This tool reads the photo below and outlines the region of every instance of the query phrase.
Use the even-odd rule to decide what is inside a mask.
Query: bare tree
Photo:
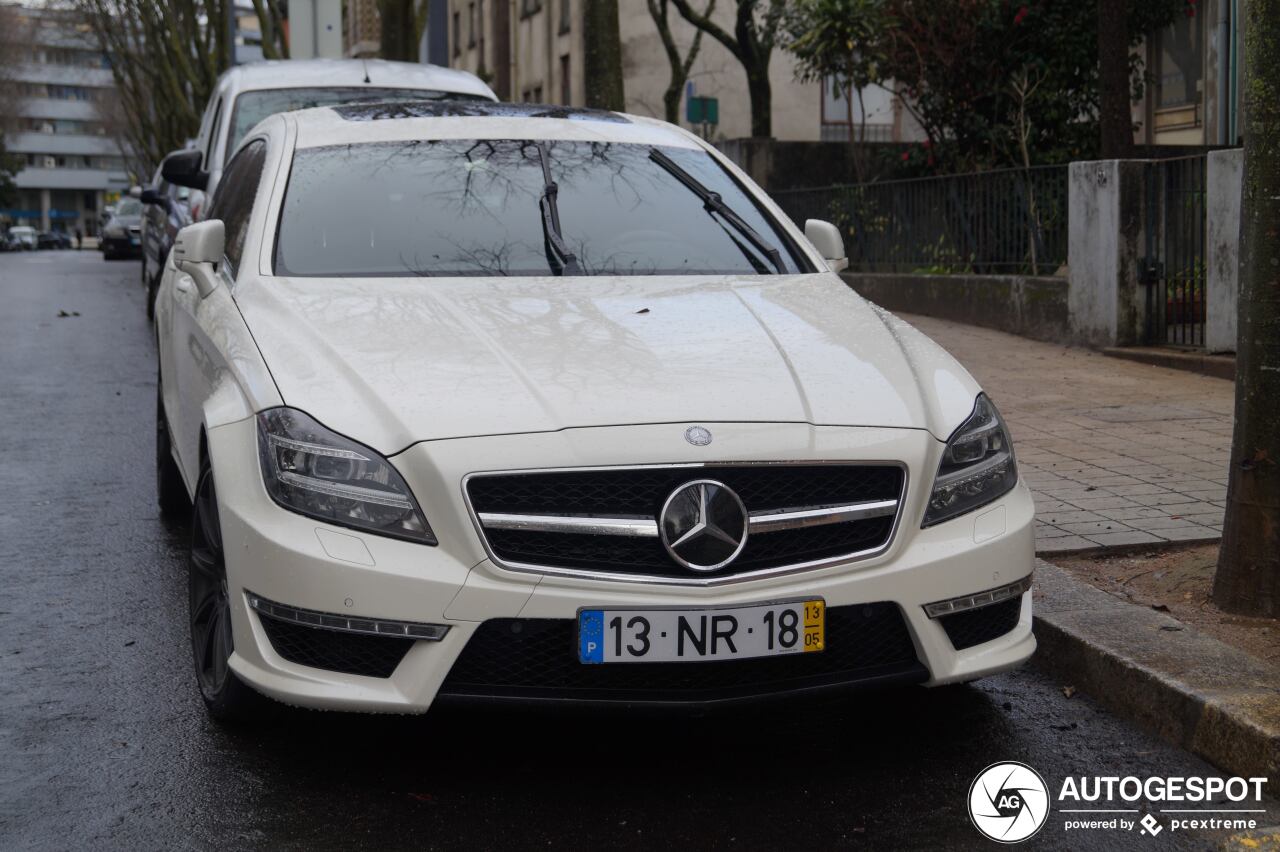
[[[1244,165],[1238,319],[1235,420],[1223,537],[1213,589],[1213,599],[1223,610],[1260,616],[1280,617],[1280,244],[1274,236],[1280,231],[1280,163],[1274,154],[1280,147],[1280,103],[1273,94],[1280,88],[1280,0],[1250,0],[1244,19],[1245,91]]]
[[[703,32],[700,28],[696,31],[688,52],[683,58],[672,32],[669,19],[669,0],[647,0],[648,8],[659,34],[671,71],[671,76],[663,96],[665,120],[674,124],[679,122],[679,109],[682,92],[700,49]],[[715,0],[709,0],[707,7],[703,13],[703,17],[710,17],[714,10]]]
[[[428,0],[378,0],[380,35],[380,55],[383,59],[412,62],[417,62],[419,55],[419,45],[425,25],[428,11]]]
[[[622,51],[619,27],[618,0],[583,0],[584,66],[586,105],[595,108],[621,111],[625,109],[625,100],[622,67]]]
[[[234,47],[230,39],[227,0],[73,0],[72,4],[84,18],[104,52],[108,54],[115,86],[114,101],[98,104],[105,123],[114,131],[135,172],[148,175],[166,154],[178,148],[197,133],[203,110],[220,74],[230,66]],[[266,57],[288,57],[280,0],[255,0]]]
[[[732,34],[713,20],[711,9],[704,13],[697,12],[687,0],[671,0],[685,20],[723,45],[741,64],[746,75],[751,108],[751,134],[756,137],[772,137],[771,85],[768,72],[773,50],[778,38],[786,4],[784,0],[735,0],[736,7]]]
[[[1097,47],[1099,59],[1099,104],[1100,156],[1105,159],[1122,159],[1132,155],[1134,136],[1130,106],[1132,98],[1130,59],[1129,53],[1130,41],[1128,26],[1128,0],[1097,0]]]
[[[12,177],[23,168],[21,158],[8,153],[5,143],[5,133],[15,129],[12,119],[16,114],[20,99],[19,90],[13,74],[22,62],[24,47],[29,41],[20,6],[0,6],[0,206],[10,206],[18,194]]]
[[[286,35],[286,19],[280,0],[253,0],[253,5],[260,24],[263,57],[270,60],[290,58]]]

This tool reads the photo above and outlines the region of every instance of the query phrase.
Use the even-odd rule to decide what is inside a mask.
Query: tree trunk
[[[771,85],[768,75],[768,61],[767,57],[762,67],[747,68],[748,89],[751,113],[751,136],[756,137],[772,137]]]
[[[416,22],[414,0],[377,0],[380,20],[380,55],[382,59],[410,62],[418,61],[418,45],[416,41]]]
[[[1121,159],[1131,157],[1133,148],[1133,124],[1130,110],[1132,98],[1129,65],[1128,0],[1097,0],[1097,42],[1099,61],[1099,102],[1100,156],[1104,159]]]
[[[663,98],[664,104],[664,117],[667,122],[674,124],[680,124],[679,109],[683,93],[683,81],[678,86],[673,78],[664,92]]]
[[[622,68],[622,51],[619,28],[618,0],[584,0],[583,16],[585,53],[584,58],[584,69],[586,105],[592,108],[620,111],[625,110],[625,103]]]
[[[1280,101],[1275,94],[1280,88],[1280,0],[1249,0],[1244,20],[1245,90],[1244,167],[1241,230],[1235,421],[1223,537],[1213,589],[1213,601],[1225,611],[1260,616],[1280,617],[1280,239]]]

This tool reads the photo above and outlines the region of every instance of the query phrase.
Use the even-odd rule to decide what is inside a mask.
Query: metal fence
[[[1196,347],[1205,345],[1206,301],[1206,156],[1200,155],[1146,163],[1145,256],[1140,260],[1142,281],[1146,288],[1145,335],[1146,343]]]
[[[1051,274],[1067,262],[1068,224],[1068,170],[1061,165],[785,191],[772,194],[777,203],[800,225],[809,217],[834,222],[843,232],[852,271],[1000,274]]]

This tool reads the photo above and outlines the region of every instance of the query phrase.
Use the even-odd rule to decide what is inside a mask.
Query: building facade
[[[470,71],[484,78],[502,99],[579,106],[585,102],[582,0],[447,0],[447,20],[432,19],[432,26],[446,26],[445,49],[429,54],[428,61]],[[770,65],[773,135],[783,141],[847,140],[851,125],[862,125],[858,102],[834,96],[830,86],[796,81],[793,57],[776,47]],[[670,79],[670,67],[646,0],[619,0],[619,20],[627,113],[665,118],[663,95]],[[716,140],[751,136],[750,103],[743,67],[724,46],[705,34],[681,97],[680,124],[693,128],[685,118],[688,95],[717,98],[719,122],[715,127],[697,128]],[[864,93],[868,141],[913,141],[924,137],[891,93],[877,86]],[[682,53],[687,53],[697,31],[671,6],[669,10],[670,28]],[[733,32],[733,4],[718,4],[713,17],[727,30]]]
[[[45,229],[96,235],[103,207],[130,185],[124,158],[111,131],[108,111],[114,86],[107,57],[98,49],[88,27],[66,12],[19,6],[12,15],[23,35],[22,41],[13,49],[15,62],[10,72],[13,89],[6,115],[0,115],[9,152],[18,156],[26,165],[15,177],[19,198],[13,207],[0,209],[0,220]]]
[[[1149,34],[1136,52],[1149,76],[1142,100],[1134,104],[1133,113],[1138,143],[1201,146],[1239,145],[1243,126],[1243,95],[1240,86],[1243,50],[1242,3],[1238,0],[1204,0],[1187,6],[1189,11],[1163,30]]]

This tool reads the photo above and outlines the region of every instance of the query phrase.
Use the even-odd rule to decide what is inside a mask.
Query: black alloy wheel
[[[230,668],[229,661],[233,651],[232,616],[214,480],[211,468],[207,463],[202,468],[193,509],[189,563],[189,611],[193,656],[198,684],[208,713],[217,722],[248,722],[260,718],[269,705],[261,695],[241,681]]]

